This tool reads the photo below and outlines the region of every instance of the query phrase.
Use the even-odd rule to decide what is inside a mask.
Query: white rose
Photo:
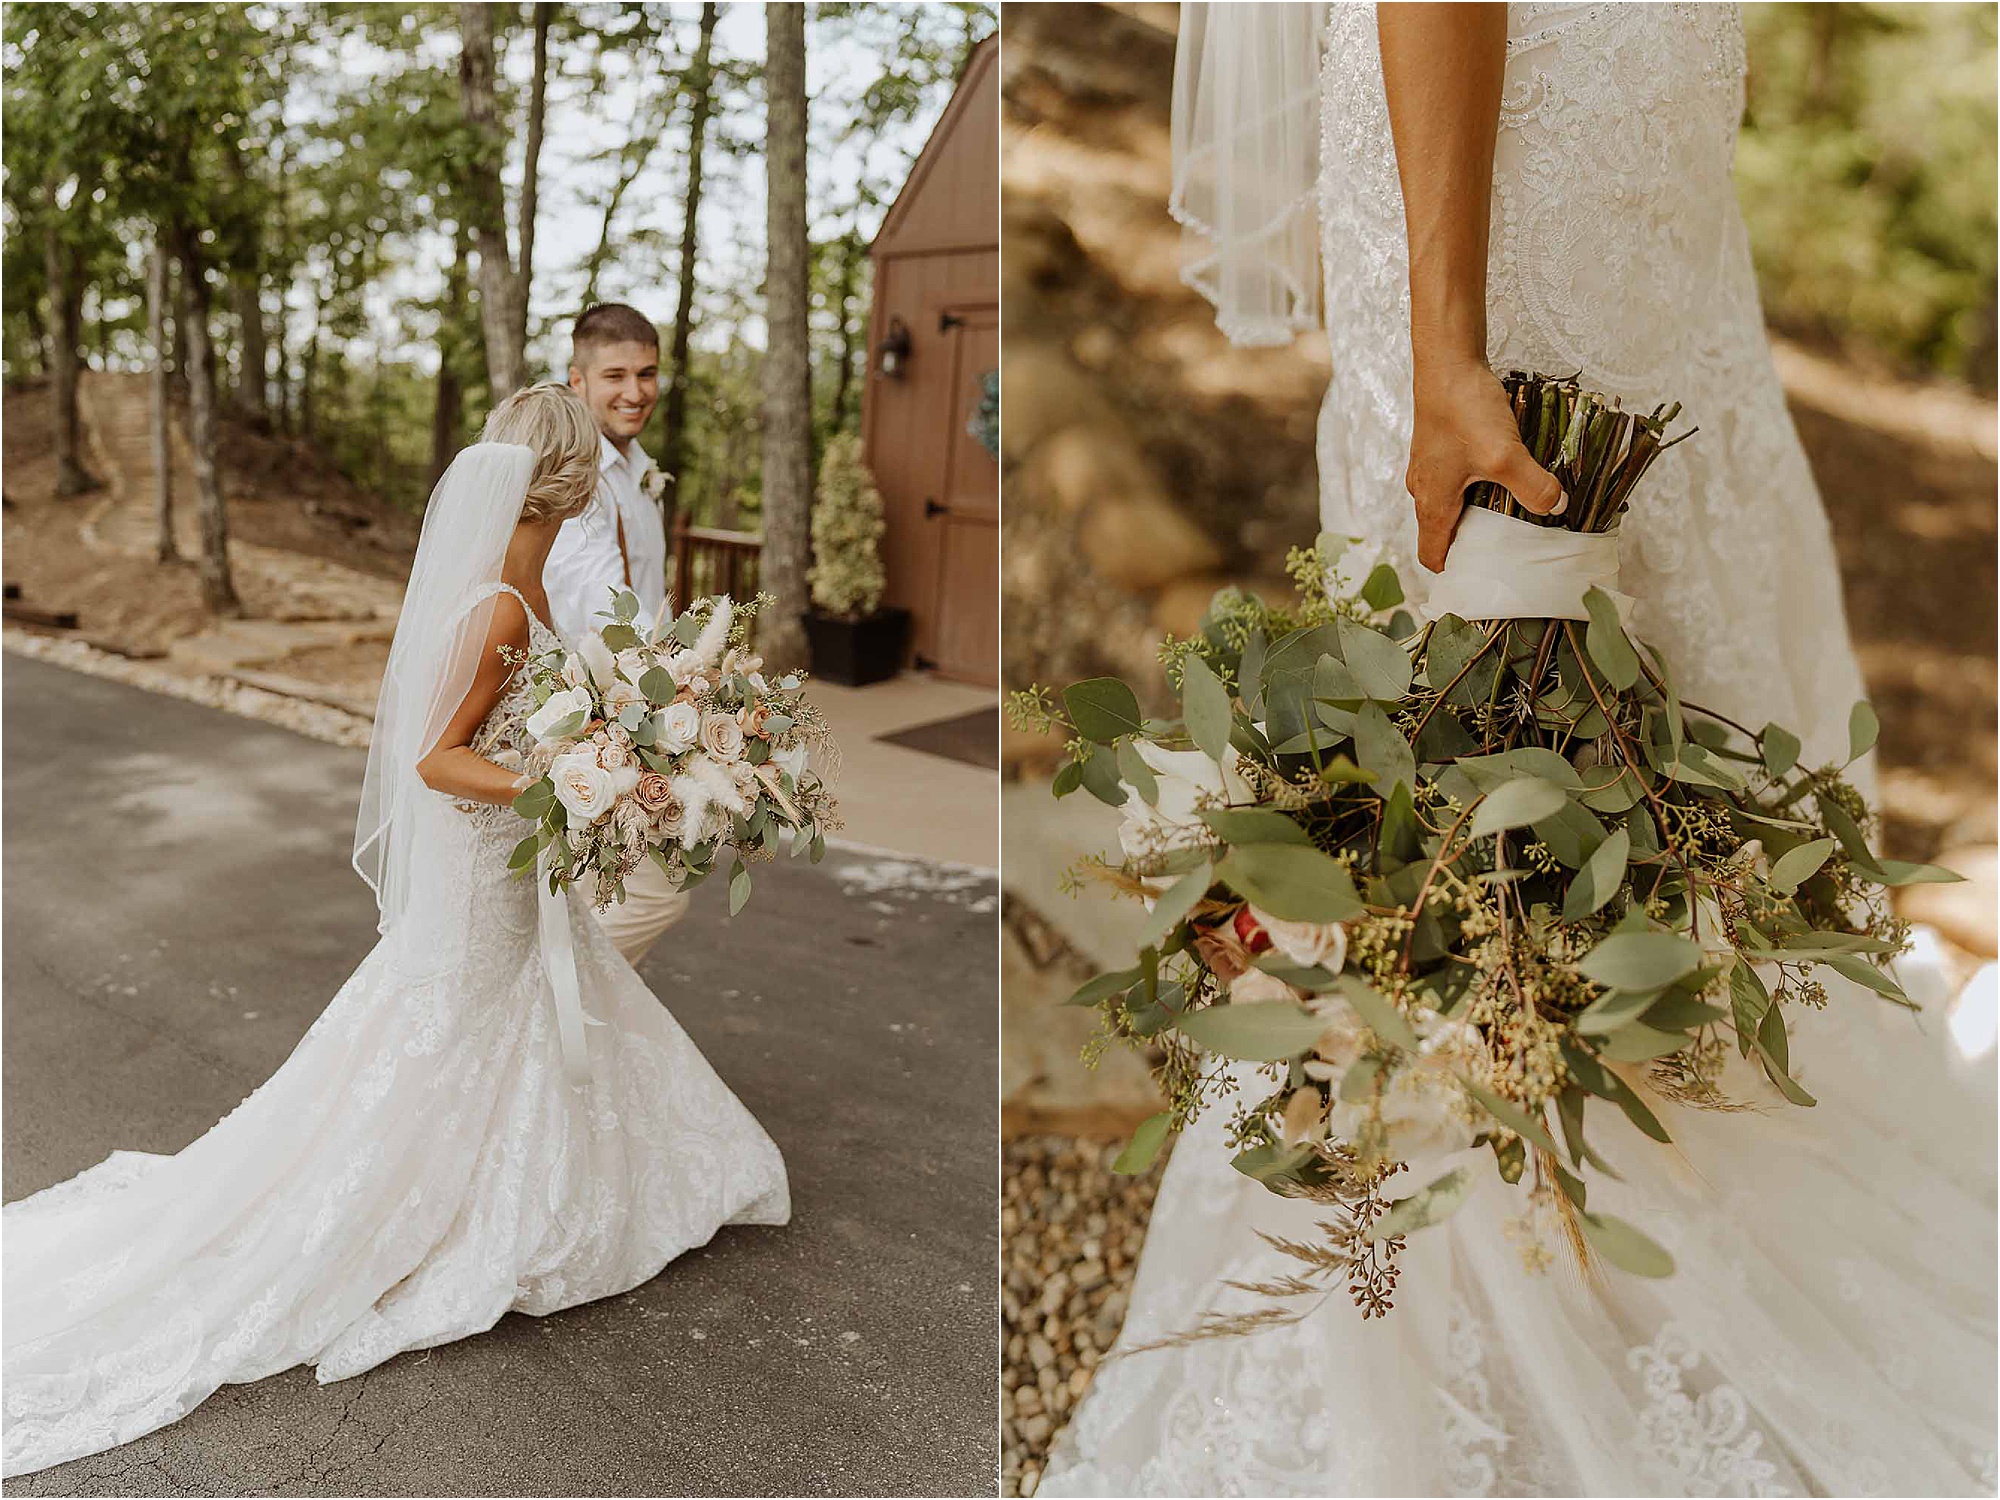
[[[668,705],[655,715],[656,744],[667,753],[678,754],[692,749],[699,739],[701,727],[701,714],[692,702],[681,700]]]
[[[616,654],[615,661],[618,670],[629,682],[636,684],[655,664],[653,653],[634,646]]]
[[[625,743],[601,733],[592,741],[596,745],[599,764],[608,771],[620,770],[632,763],[633,758]]]
[[[589,690],[581,685],[553,695],[527,719],[526,728],[541,743],[552,743],[551,729],[556,725],[580,712],[588,715],[593,705]]]
[[[616,679],[616,661],[610,649],[597,632],[592,631],[584,634],[577,645],[577,655],[582,659],[592,679],[600,689],[607,688]]]
[[[615,798],[613,775],[599,764],[596,747],[585,746],[556,758],[550,769],[557,799],[566,810],[571,827],[591,823],[609,810]]]
[[[717,711],[702,716],[700,731],[700,741],[707,753],[719,761],[733,761],[741,755],[744,747],[744,738],[742,729],[733,716]]]
[[[1154,856],[1179,848],[1209,842],[1211,836],[1199,816],[1201,809],[1253,801],[1252,789],[1236,770],[1239,753],[1231,746],[1220,765],[1200,751],[1168,751],[1141,738],[1133,742],[1139,756],[1155,774],[1157,782],[1156,802],[1150,806],[1129,786],[1119,838],[1127,858]]]
[[[808,765],[808,750],[803,744],[794,743],[776,751],[770,759],[789,776],[795,786]]]
[[[619,677],[615,677],[603,690],[603,699],[607,713],[614,715],[627,706],[645,703],[644,698],[636,686]]]
[[[666,659],[664,665],[670,676],[677,685],[686,685],[689,680],[699,674],[701,663],[693,652],[684,650],[673,654]]]
[[[1322,966],[1334,973],[1341,972],[1346,952],[1347,938],[1343,924],[1296,922],[1274,918],[1253,905],[1250,909],[1252,917],[1270,938],[1274,949],[1289,962],[1302,967]]]
[[[588,671],[581,657],[573,651],[565,655],[561,676],[563,681],[571,687],[583,686],[588,681]]]

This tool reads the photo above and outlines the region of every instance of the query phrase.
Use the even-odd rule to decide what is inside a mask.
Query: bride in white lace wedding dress
[[[485,441],[460,455],[432,498],[378,713],[356,856],[383,904],[382,937],[276,1074],[208,1133],[173,1157],[126,1152],[4,1210],[4,1470],[10,1477],[115,1446],[176,1421],[218,1388],[311,1362],[322,1384],[358,1374],[399,1353],[474,1335],[511,1310],[540,1315],[633,1288],[728,1223],[784,1224],[790,1213],[785,1169],[776,1147],[616,950],[575,892],[551,912],[567,924],[587,1025],[587,1083],[567,1076],[538,920],[537,886],[506,871],[521,821],[510,809],[533,703],[493,647],[555,644],[528,598],[540,599],[540,562],[562,519],[590,499],[600,442],[587,410],[564,387],[519,392],[494,412]]]
[[[1832,1005],[1794,1021],[1793,1061],[1821,1105],[1792,1109],[1746,1072],[1731,1087],[1759,1113],[1725,1118],[1664,1105],[1678,1149],[1658,1147],[1627,1126],[1604,1153],[1624,1176],[1591,1192],[1672,1250],[1678,1273],[1659,1282],[1557,1262],[1532,1274],[1508,1229],[1525,1205],[1490,1173],[1463,1210],[1411,1239],[1393,1312],[1367,1324],[1338,1295],[1292,1327],[1111,1358],[1060,1440],[1039,1494],[1468,1495],[1990,1494],[1995,1482],[1995,1242],[1991,1081],[1957,1058],[1936,1012],[1916,1021],[1831,977]],[[1570,373],[1639,407],[1679,399],[1702,432],[1654,467],[1624,524],[1621,588],[1639,598],[1635,633],[1666,651],[1685,694],[1735,717],[1796,727],[1819,760],[1842,758],[1847,711],[1860,694],[1825,517],[1773,371],[1730,171],[1743,91],[1744,39],[1733,5],[1509,5],[1486,259],[1485,352],[1491,367]],[[1183,42],[1211,49],[1208,75],[1184,51],[1176,83],[1177,211],[1211,238],[1190,272],[1239,342],[1284,342],[1324,318],[1333,371],[1318,433],[1324,526],[1378,543],[1419,598],[1425,581],[1405,475],[1414,435],[1410,255],[1374,6],[1184,7]],[[1293,1268],[1256,1231],[1314,1239],[1312,1207],[1279,1199],[1229,1167],[1218,1110],[1181,1140],[1164,1174],[1120,1349],[1191,1329],[1204,1311],[1250,1305],[1225,1282],[1266,1280]],[[1201,151],[1234,152],[1257,186],[1203,183]],[[1908,973],[1913,995],[1937,1004],[1941,986]]]

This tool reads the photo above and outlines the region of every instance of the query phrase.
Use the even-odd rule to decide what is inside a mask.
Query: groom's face
[[[579,351],[580,362],[570,366],[569,384],[586,403],[601,433],[617,442],[630,441],[642,431],[657,402],[659,354],[656,345],[632,341],[587,346]]]

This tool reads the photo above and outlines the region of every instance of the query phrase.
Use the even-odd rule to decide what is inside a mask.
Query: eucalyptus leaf
[[[1388,1211],[1370,1227],[1367,1237],[1374,1244],[1409,1234],[1439,1222],[1448,1217],[1462,1205],[1477,1182],[1471,1166],[1461,1166],[1451,1170],[1410,1196],[1395,1202]]]
[[[1366,697],[1385,703],[1399,703],[1406,695],[1411,683],[1412,665],[1408,655],[1401,646],[1384,634],[1356,621],[1343,617],[1337,623],[1344,662]]]
[[[1586,977],[1607,988],[1625,990],[1654,990],[1674,982],[1701,966],[1703,951],[1695,942],[1672,932],[1645,931],[1616,933],[1604,939],[1575,966]]]
[[[1666,1250],[1627,1221],[1607,1214],[1580,1212],[1578,1216],[1583,1233],[1589,1244],[1609,1262],[1628,1273],[1651,1278],[1665,1278],[1674,1274],[1675,1262]]]
[[[1285,843],[1236,845],[1216,864],[1215,876],[1255,906],[1281,920],[1319,923],[1350,921],[1366,911],[1345,868],[1315,847]]]
[[[1183,1013],[1174,1024],[1178,1031],[1209,1051],[1234,1060],[1266,1062],[1282,1061],[1307,1052],[1327,1029],[1326,1022],[1296,1002],[1281,1000],[1214,1005]]]
[[[1785,853],[1772,864],[1769,876],[1771,887],[1789,895],[1820,869],[1837,844],[1832,838],[1823,838],[1798,845]]]
[[[1614,602],[1602,589],[1593,586],[1585,592],[1584,603],[1590,617],[1586,632],[1586,647],[1593,662],[1611,686],[1622,692],[1632,687],[1640,676],[1640,662],[1624,632]]]
[[[1212,880],[1212,872],[1209,864],[1205,863],[1182,877],[1157,899],[1138,940],[1142,947],[1156,947],[1185,919],[1188,913],[1207,891]]]
[[[1121,1175],[1138,1175],[1148,1170],[1157,1157],[1170,1132],[1171,1116],[1167,1111],[1148,1116],[1135,1130],[1132,1137],[1113,1162],[1110,1170]]]
[[[1124,739],[1118,743],[1115,753],[1115,763],[1121,780],[1134,790],[1147,806],[1156,805],[1158,800],[1158,777],[1140,754],[1134,740]]]
[[[729,915],[733,917],[741,911],[751,895],[752,879],[749,867],[739,862],[732,872],[729,884]]]
[[[1559,1154],[1558,1148],[1542,1122],[1514,1103],[1469,1082],[1464,1082],[1464,1087],[1490,1115],[1507,1128],[1553,1156]]]
[[[1417,781],[1415,756],[1407,739],[1389,718],[1380,705],[1370,701],[1358,711],[1353,735],[1357,760],[1374,773],[1373,784],[1386,795],[1398,783],[1415,788]]]
[[[1310,846],[1310,837],[1294,819],[1272,808],[1206,809],[1199,814],[1203,822],[1223,841],[1232,845],[1258,843],[1286,843]]]
[[[1122,736],[1140,731],[1142,720],[1136,696],[1131,688],[1118,678],[1101,677],[1078,682],[1065,689],[1062,694],[1065,710],[1078,735],[1102,745],[1109,745]]]
[[[1849,727],[1849,760],[1857,759],[1873,748],[1879,735],[1879,720],[1873,708],[1866,700],[1856,702],[1850,714]]]
[[[1774,723],[1768,723],[1759,737],[1762,758],[1767,772],[1774,778],[1781,778],[1796,766],[1802,747],[1800,739],[1784,727]]]
[[[1625,828],[1619,827],[1606,836],[1573,877],[1564,901],[1563,916],[1566,921],[1577,922],[1597,911],[1613,896],[1624,882],[1630,851],[1630,836]]]
[[[1568,800],[1563,788],[1539,777],[1525,776],[1509,782],[1488,792],[1472,815],[1470,836],[1478,838],[1528,824],[1557,812]]]
[[[1229,692],[1200,655],[1191,653],[1183,661],[1182,693],[1183,709],[1188,732],[1198,748],[1212,760],[1221,763],[1228,753],[1232,720]]]
[[[1615,1031],[1600,1044],[1601,1056],[1614,1061],[1637,1063],[1683,1050],[1693,1040],[1685,1034],[1662,1032],[1640,1022],[1633,1022]]]

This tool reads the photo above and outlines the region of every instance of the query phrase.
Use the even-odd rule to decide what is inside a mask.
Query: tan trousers
[[[602,926],[626,960],[636,967],[667,928],[679,920],[688,908],[690,896],[673,885],[659,867],[648,857],[625,880],[625,901],[608,907],[597,914]]]

